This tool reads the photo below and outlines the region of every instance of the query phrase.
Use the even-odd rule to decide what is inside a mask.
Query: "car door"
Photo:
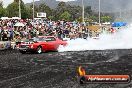
[[[49,50],[48,49],[47,45],[48,47],[48,45],[44,38],[42,37],[43,38],[39,37],[41,38],[36,38],[36,40],[34,39],[35,44],[34,42],[34,47],[36,50],[38,46],[42,46],[42,50],[45,51]]]
[[[49,50],[49,43],[44,39],[46,38],[39,38],[40,40],[38,45],[41,45],[43,50],[45,51]]]
[[[57,45],[56,38],[52,37],[47,37],[46,40],[48,49],[51,50],[56,50],[57,49]]]

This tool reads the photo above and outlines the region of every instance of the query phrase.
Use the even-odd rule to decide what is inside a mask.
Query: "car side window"
[[[45,39],[43,38],[39,38],[39,41],[45,41]]]
[[[56,41],[57,40],[53,37],[47,37],[45,40],[48,42],[52,41]]]

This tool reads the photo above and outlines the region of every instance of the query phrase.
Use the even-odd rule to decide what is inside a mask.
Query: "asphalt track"
[[[88,84],[80,85],[78,81],[77,80],[77,70],[78,66],[82,66],[85,67],[87,74],[127,74],[132,75],[132,50],[130,49],[128,50],[113,50],[93,51],[89,51],[69,52],[51,52],[40,54],[22,54],[17,51],[13,50],[4,51],[0,51],[0,88],[132,88],[132,82],[125,84]]]

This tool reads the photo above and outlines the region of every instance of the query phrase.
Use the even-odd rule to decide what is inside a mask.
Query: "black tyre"
[[[82,84],[85,84],[86,82],[86,78],[82,76],[79,81],[81,85]]]
[[[20,53],[25,54],[27,52],[25,51],[21,51],[20,49]]]
[[[37,49],[37,53],[40,54],[42,53],[42,47],[40,45]]]

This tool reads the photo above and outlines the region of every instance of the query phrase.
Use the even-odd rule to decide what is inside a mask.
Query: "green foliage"
[[[67,11],[67,6],[65,2],[60,2],[56,8],[55,11],[53,11],[54,14],[52,15],[56,18],[53,19],[57,20],[61,17],[59,16],[66,11]]]
[[[60,2],[56,8],[54,9],[52,9],[44,3],[42,3],[39,5],[35,5],[34,9],[35,13],[35,17],[37,17],[37,12],[44,12],[46,13],[48,18],[52,20],[59,20],[64,19],[69,21],[73,21],[78,20],[80,23],[82,20],[82,7],[80,6],[72,5],[72,6],[68,4],[67,4],[64,2]],[[19,14],[19,0],[14,0],[14,2],[8,5],[7,8],[3,8],[3,4],[4,3],[0,2],[0,17],[6,16],[11,17],[17,16],[18,18]],[[27,6],[25,6],[24,2],[21,0],[21,15],[23,19],[30,18],[34,17],[33,16],[33,5]],[[93,22],[98,22],[98,13],[93,12],[91,8],[91,6],[86,6],[85,9],[85,18],[88,19],[86,20],[91,22],[95,21]],[[112,20],[112,18],[109,14],[102,16],[102,13],[101,15],[101,22],[107,22]]]
[[[7,8],[8,17],[19,17],[19,2],[18,1],[20,0],[14,0],[14,2],[8,5]],[[25,7],[24,1],[23,3],[22,0],[21,1],[21,18],[25,19],[30,17],[30,14],[29,14],[31,10],[29,8]]]
[[[6,10],[4,8],[0,7],[0,18],[4,16],[5,16]]]
[[[98,22],[98,17],[93,15],[88,18],[93,22]]]
[[[82,14],[82,8],[79,6],[70,6],[70,4],[67,8],[69,12],[71,15],[71,20],[74,21],[79,18]]]
[[[17,2],[14,2],[10,4],[7,6],[8,17],[14,17],[14,16],[18,17],[19,15],[19,7],[17,6],[19,6]]]
[[[65,12],[61,14],[59,18],[62,20],[62,19],[65,20],[69,21],[71,16],[71,14],[67,11],[65,11]]]
[[[72,21],[74,21],[80,17],[82,12],[82,8],[79,6],[72,5],[74,6],[68,5],[64,2],[60,2],[55,10],[54,17],[57,19],[59,19],[62,14],[67,11],[70,15],[71,15],[69,20]]]
[[[7,9],[3,8],[3,3],[4,2],[0,1],[0,18],[6,15],[6,10]]]
[[[102,16],[101,19],[102,22],[110,22],[112,18],[109,16]]]
[[[78,22],[82,22],[83,18],[82,20],[82,17],[79,17],[77,20]]]
[[[58,13],[62,13],[61,14],[65,12],[66,10],[67,12],[67,6],[65,2],[60,2],[57,7],[56,9]]]
[[[39,12],[43,12],[47,13],[47,17],[48,16],[52,15],[52,11],[51,8],[44,3],[43,3],[39,5],[38,10]]]
[[[25,11],[27,13],[27,18],[32,18],[34,16],[32,14],[33,11],[32,11],[32,8],[29,7],[26,7],[26,11]],[[27,12],[26,11],[27,11]]]
[[[0,7],[3,7],[3,1],[0,1]]]
[[[53,20],[54,17],[53,16],[49,16],[48,19]]]
[[[89,17],[89,15],[92,15],[92,11],[91,6],[87,6],[86,8],[85,6],[85,17]]]
[[[39,12],[39,9],[37,5],[35,5],[34,8],[34,16],[37,17],[37,12]],[[30,15],[32,19],[33,17],[33,5],[30,5],[29,9],[30,11]]]

